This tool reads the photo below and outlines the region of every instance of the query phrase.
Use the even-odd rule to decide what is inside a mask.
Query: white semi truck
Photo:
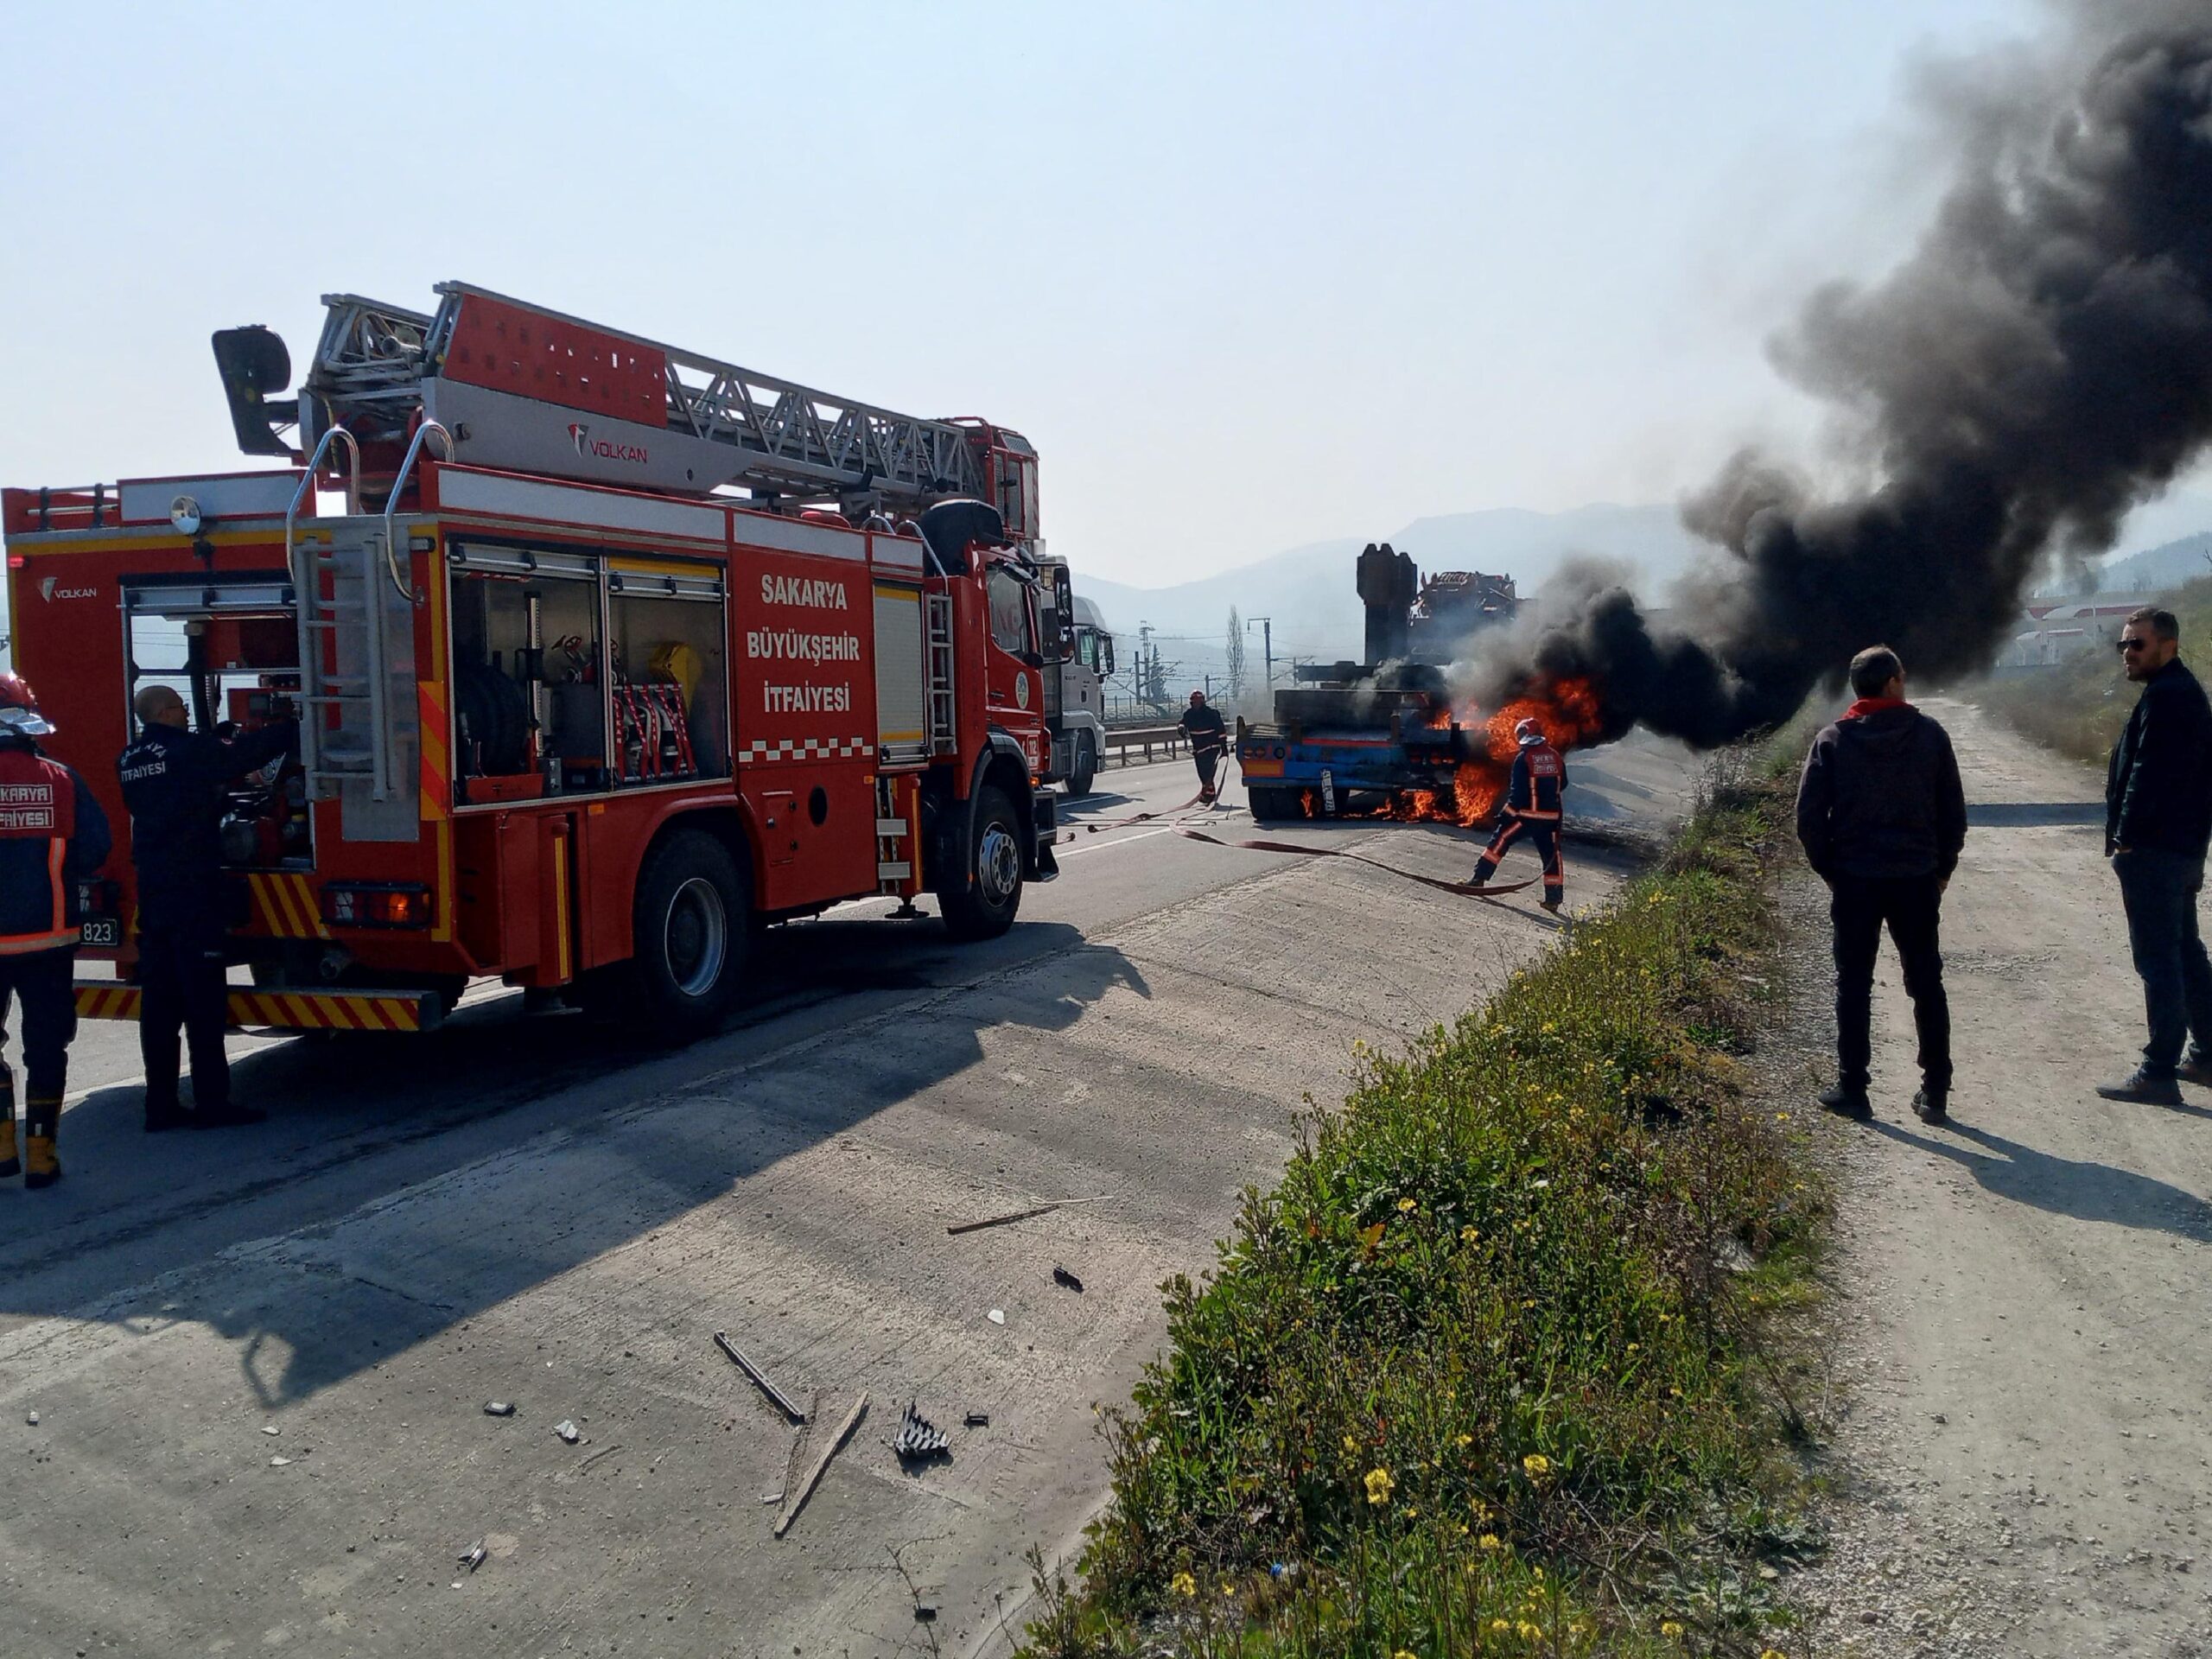
[[[1072,618],[1073,652],[1063,659],[1058,677],[1046,673],[1046,723],[1051,740],[1048,781],[1060,781],[1071,799],[1089,793],[1103,750],[1105,677],[1116,670],[1113,638],[1095,603],[1074,593],[1065,559],[1042,554],[1038,560],[1046,579],[1039,586],[1040,602],[1050,611],[1065,602]],[[1041,618],[1043,637],[1048,640],[1060,638],[1054,616]]]

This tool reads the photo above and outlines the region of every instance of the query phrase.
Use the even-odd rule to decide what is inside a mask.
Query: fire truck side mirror
[[[299,400],[275,398],[270,395],[282,392],[291,378],[291,366],[288,350],[280,336],[262,325],[217,330],[211,341],[239,448],[245,454],[289,457],[293,448],[279,433],[279,429],[297,423]]]

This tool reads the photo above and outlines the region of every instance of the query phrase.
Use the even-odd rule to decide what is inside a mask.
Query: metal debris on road
[[[270,1458],[270,1466],[281,1468],[289,1465],[294,1459],[284,1456],[280,1455]]]
[[[563,1420],[555,1427],[553,1432],[566,1443],[572,1445],[577,1444],[581,1439],[580,1431],[572,1420]]]
[[[780,1503],[785,1495],[781,1490],[777,1491],[762,1494],[760,1500],[763,1504]]]
[[[950,1455],[950,1440],[946,1434],[918,1414],[916,1402],[910,1401],[892,1444],[892,1449],[901,1460],[921,1460]]]
[[[280,1428],[275,1425],[264,1425],[260,1431],[265,1435],[275,1437],[281,1433]]]
[[[1078,1294],[1083,1293],[1084,1286],[1080,1279],[1074,1274],[1062,1266],[1055,1265],[1051,1276],[1055,1283]]]
[[[495,1400],[486,1402],[483,1408],[485,1414],[494,1417],[503,1418],[511,1417],[515,1414],[516,1408],[512,1402]]]
[[[992,1308],[988,1313],[986,1316],[988,1320],[995,1325],[1006,1325],[1006,1316],[1002,1309]]]
[[[723,1351],[795,1426],[804,1426],[808,1421],[808,1414],[798,1406],[728,1339],[725,1332],[715,1332],[713,1340]]]
[[[964,1420],[964,1426],[969,1427],[984,1427],[989,1426],[990,1417],[988,1413],[980,1411],[970,1411],[966,1414]]]
[[[486,1542],[480,1541],[469,1548],[459,1553],[458,1559],[472,1574],[486,1557],[487,1552]]]
[[[1113,1195],[1096,1195],[1092,1197],[1050,1201],[1033,1207],[963,1224],[947,1225],[947,1234],[956,1236],[1010,1224],[1048,1213],[1059,1208],[1106,1201]]]
[[[796,1518],[832,1458],[849,1437],[865,1414],[868,1395],[862,1392],[795,1488],[789,1489],[783,1508],[773,1527],[773,1536],[782,1538]]]
[[[31,1411],[27,1414],[26,1422],[28,1426],[35,1427],[39,1425],[41,1420],[39,1413],[35,1411]]]

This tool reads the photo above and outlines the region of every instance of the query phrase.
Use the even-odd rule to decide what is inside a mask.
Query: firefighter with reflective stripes
[[[1487,886],[1507,849],[1524,836],[1538,853],[1542,867],[1544,910],[1557,913],[1563,901],[1563,868],[1560,844],[1562,816],[1561,796],[1567,779],[1561,754],[1548,741],[1537,722],[1532,718],[1521,720],[1514,728],[1517,751],[1510,770],[1506,798],[1499,827],[1476,867],[1473,885]]]
[[[191,730],[184,702],[175,690],[159,683],[142,687],[134,701],[141,736],[119,756],[117,767],[131,822],[131,855],[137,878],[141,1047],[145,1070],[145,1128],[149,1134],[181,1127],[213,1128],[260,1122],[267,1114],[232,1103],[224,1038],[227,1020],[226,921],[221,877],[220,828],[228,784],[285,754],[297,742],[295,722],[276,722],[229,741]],[[189,1052],[195,1106],[185,1112],[179,1094],[181,1025]]]
[[[42,755],[35,740],[56,729],[41,715],[30,687],[11,673],[0,675],[0,1022],[11,999],[20,1001],[26,1088],[24,1157],[17,1157],[13,1075],[0,1061],[0,1177],[23,1173],[27,1188],[50,1186],[60,1175],[55,1141],[66,1086],[67,1048],[77,1029],[72,973],[79,936],[79,881],[97,874],[112,845],[107,818],[82,779],[71,767]]]

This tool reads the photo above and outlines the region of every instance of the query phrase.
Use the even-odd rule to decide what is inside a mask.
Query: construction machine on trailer
[[[458,283],[427,314],[337,295],[296,394],[283,342],[260,327],[218,332],[214,353],[241,448],[283,467],[1,494],[16,663],[60,729],[52,744],[121,819],[115,768],[137,690],[161,679],[184,692],[195,728],[217,732],[297,716],[299,751],[232,791],[223,826],[232,958],[252,969],[230,1001],[240,1025],[411,1031],[436,1023],[477,977],[624,1009],[643,1030],[677,1036],[710,1028],[745,984],[756,930],[859,898],[933,899],[956,936],[987,938],[1013,925],[1027,884],[1055,875],[1046,691],[1075,648],[1065,567],[1039,564],[1036,451],[1017,432],[981,419],[925,420],[860,404]],[[81,1014],[135,1017],[135,891],[122,855],[86,886],[85,955],[113,961],[117,977],[79,982]]]
[[[1465,764],[1487,757],[1491,739],[1484,725],[1464,727],[1457,717],[1443,671],[1482,631],[1511,621],[1518,601],[1511,576],[1464,571],[1434,572],[1424,582],[1410,556],[1385,543],[1367,545],[1357,560],[1357,588],[1364,609],[1364,661],[1299,664],[1294,684],[1274,692],[1271,722],[1237,722],[1236,753],[1252,817],[1262,822],[1384,810],[1411,797],[1453,800]]]

